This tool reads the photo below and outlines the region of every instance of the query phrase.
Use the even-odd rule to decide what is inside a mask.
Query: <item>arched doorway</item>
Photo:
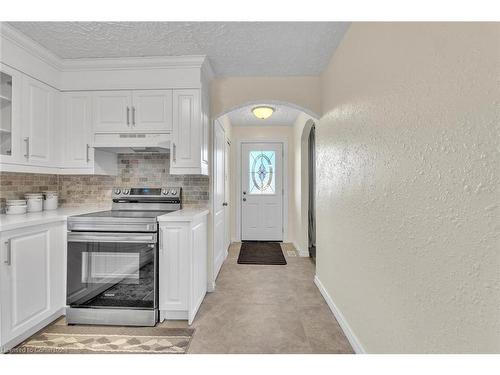
[[[243,103],[225,111],[214,119],[212,136],[213,152],[213,174],[211,190],[213,209],[213,273],[214,281],[227,254],[227,229],[223,232],[222,228],[229,227],[230,242],[241,241],[242,209],[243,192],[242,185],[242,145],[251,143],[282,144],[283,153],[283,241],[292,243],[301,256],[309,256],[308,247],[307,215],[308,199],[303,200],[303,195],[307,193],[307,174],[303,175],[302,168],[308,169],[303,159],[307,157],[307,143],[303,138],[317,119],[313,112],[291,103],[272,100],[257,100]],[[270,121],[264,122],[252,120],[251,108],[259,105],[268,105],[277,109]],[[221,217],[225,217],[228,225],[222,224]],[[280,122],[281,117],[285,122]]]

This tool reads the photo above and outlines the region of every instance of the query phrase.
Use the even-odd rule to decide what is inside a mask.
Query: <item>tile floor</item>
[[[309,258],[298,257],[291,243],[281,245],[288,264],[283,266],[237,265],[240,243],[231,244],[228,258],[223,265],[216,283],[216,291],[207,295],[193,324],[196,329],[188,353],[354,353],[341,329],[314,283],[315,266]],[[160,324],[166,327],[183,327],[187,324],[182,321],[166,321]]]

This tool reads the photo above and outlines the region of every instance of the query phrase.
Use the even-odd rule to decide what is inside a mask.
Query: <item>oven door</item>
[[[137,233],[69,232],[67,238],[67,305],[73,307],[157,309],[157,264],[158,250],[156,233]]]

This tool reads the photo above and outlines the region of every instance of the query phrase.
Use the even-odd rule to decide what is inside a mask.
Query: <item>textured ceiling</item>
[[[268,76],[317,75],[322,72],[350,24],[339,22],[10,22],[9,24],[62,58],[74,59],[79,58],[200,55],[207,55],[217,76]]]
[[[232,126],[292,126],[300,113],[300,111],[289,106],[277,105],[271,105],[275,110],[272,116],[264,120],[256,118],[251,111],[256,105],[247,106],[240,108],[228,113],[227,116]],[[262,105],[267,105],[263,103]]]

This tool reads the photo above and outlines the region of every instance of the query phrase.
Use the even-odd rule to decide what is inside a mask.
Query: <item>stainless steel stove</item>
[[[112,210],[68,217],[67,292],[67,304],[66,319],[69,324],[90,324],[154,326],[158,320],[158,230],[157,217],[182,208],[182,188],[113,188]]]

